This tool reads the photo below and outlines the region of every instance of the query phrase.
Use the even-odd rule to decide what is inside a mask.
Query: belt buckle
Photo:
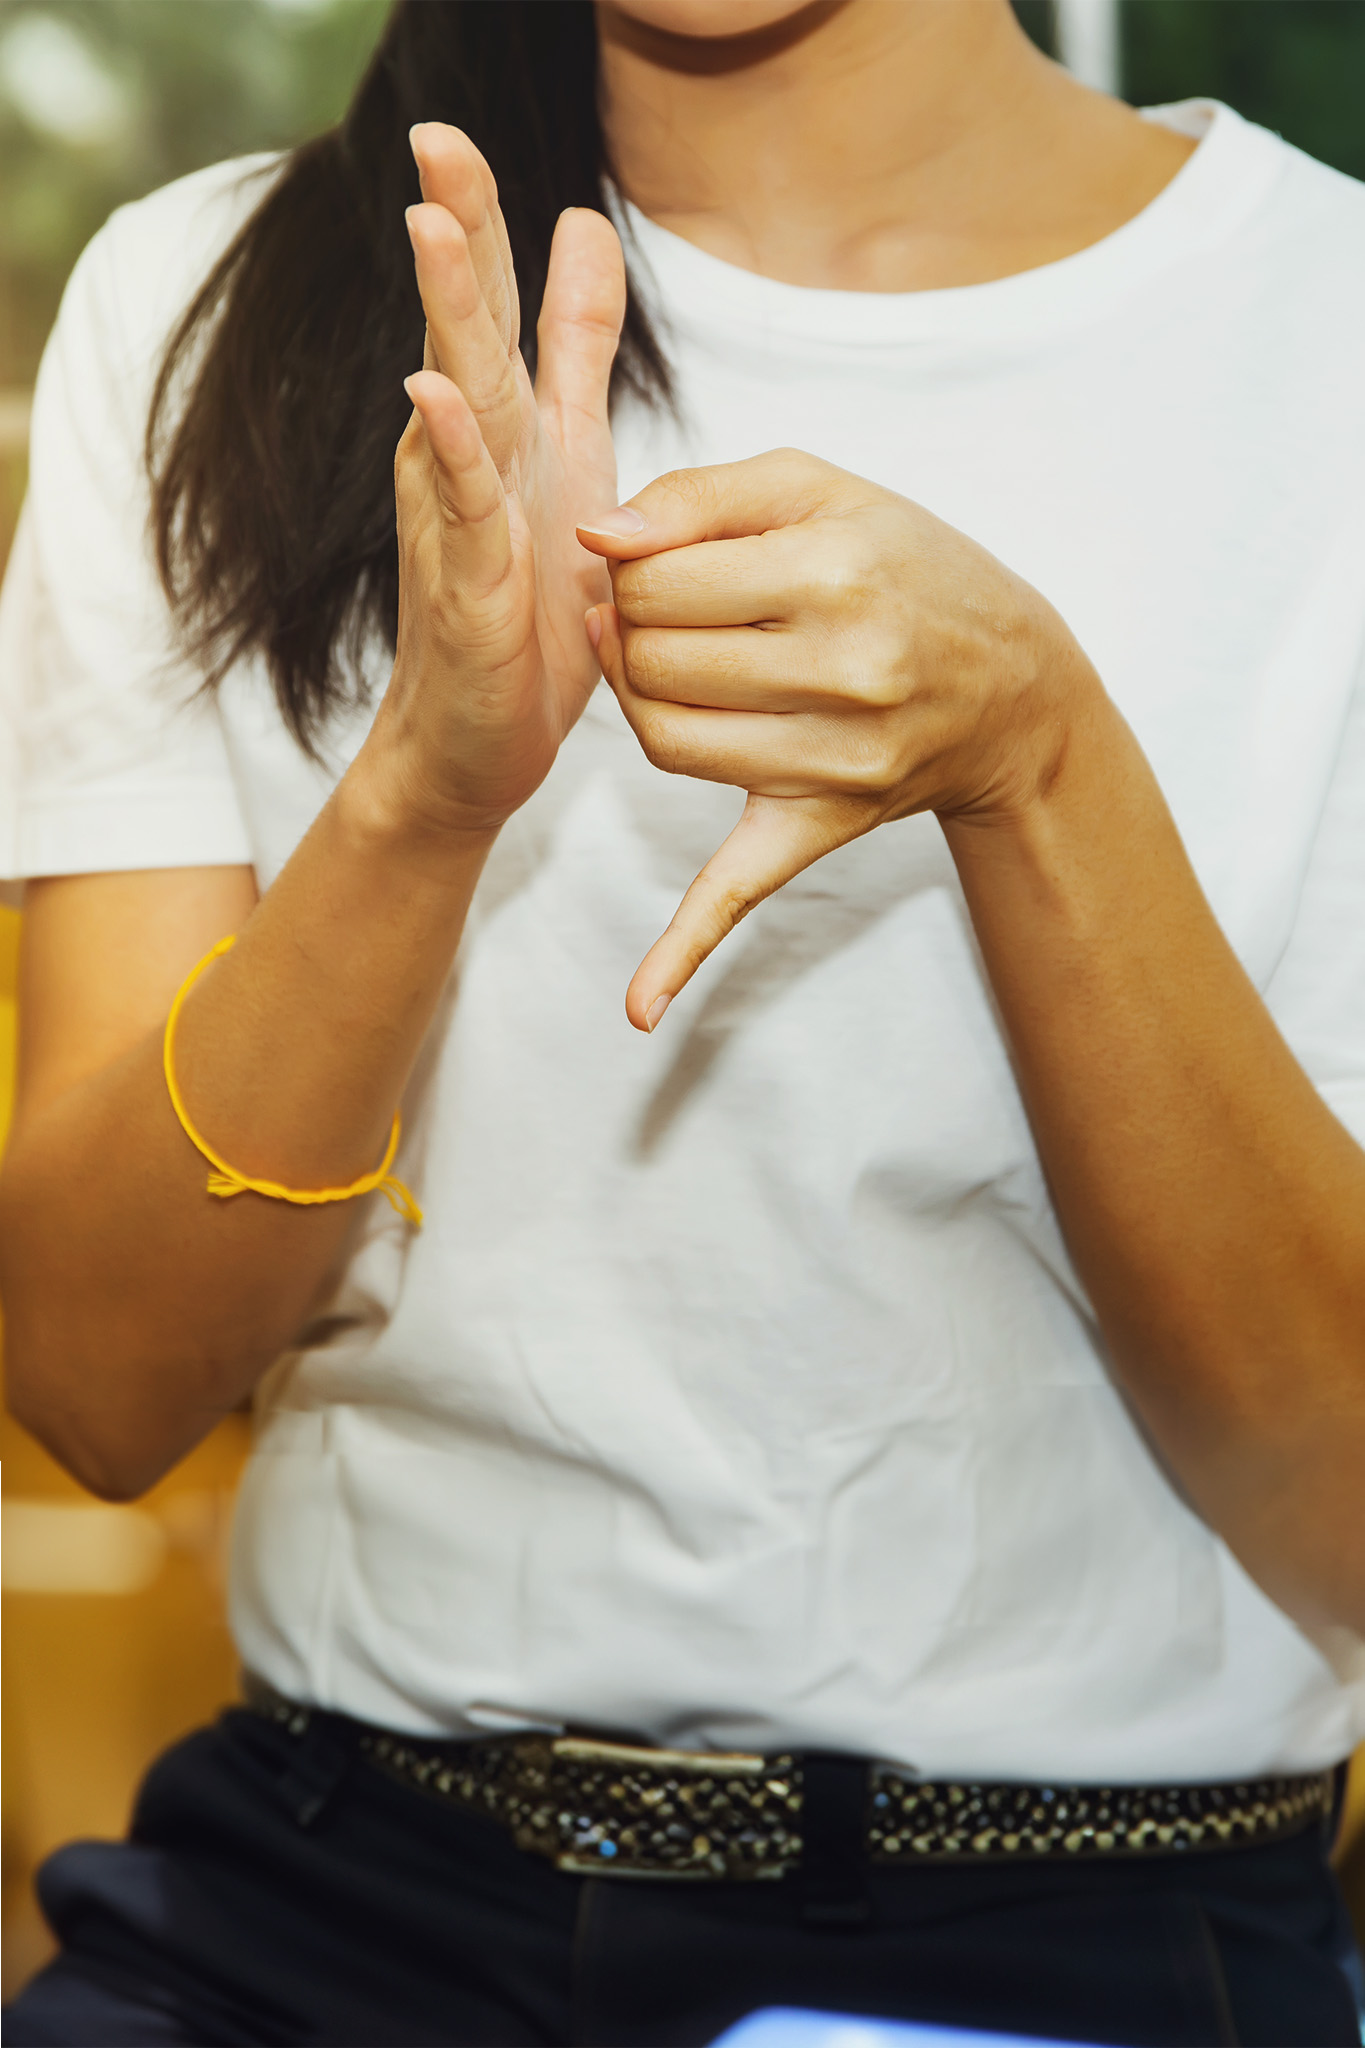
[[[604,1790],[617,1811],[552,1856],[556,1867],[567,1874],[628,1878],[707,1879],[737,1875],[781,1877],[796,1844],[787,1831],[760,1814],[768,1787],[787,1817],[798,1798],[795,1762],[746,1752],[700,1752],[640,1746],[587,1736],[567,1735],[550,1739],[551,1763],[568,1767],[568,1799],[577,1771],[612,1774]],[[737,1811],[726,1788],[734,1788],[742,1811]]]
[[[690,1773],[697,1776],[764,1776],[768,1770],[770,1761],[761,1755],[741,1752],[688,1752],[672,1749],[632,1745],[580,1736],[562,1736],[551,1739],[551,1752],[556,1758],[567,1761],[646,1770]]]

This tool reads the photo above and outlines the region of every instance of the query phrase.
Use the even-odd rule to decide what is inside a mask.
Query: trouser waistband
[[[248,1706],[300,1737],[319,1719],[338,1728],[371,1764],[416,1790],[500,1824],[523,1850],[577,1875],[736,1881],[773,1880],[799,1869],[828,1893],[833,1918],[840,1900],[862,1892],[854,1873],[867,1861],[887,1865],[1136,1857],[1251,1847],[1330,1823],[1336,1801],[1337,1771],[1198,1785],[1086,1785],[924,1781],[867,1758],[823,1753],[693,1753],[573,1735],[529,1734],[445,1741],[414,1737],[295,1703],[252,1678],[244,1686]]]

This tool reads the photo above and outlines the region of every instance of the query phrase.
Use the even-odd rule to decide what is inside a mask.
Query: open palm
[[[533,390],[519,347],[519,305],[511,255],[491,173],[467,136],[440,124],[422,124],[412,138],[425,198],[407,216],[428,327],[424,369],[407,385],[417,411],[399,452],[398,489],[402,593],[397,678],[437,755],[452,762],[458,805],[494,820],[527,800],[597,681],[598,669],[583,628],[584,610],[609,595],[605,566],[578,543],[574,526],[615,503],[615,461],[608,416],[609,381],[624,307],[624,265],[616,232],[604,216],[582,208],[566,212],[556,228],[538,331],[538,377]]]

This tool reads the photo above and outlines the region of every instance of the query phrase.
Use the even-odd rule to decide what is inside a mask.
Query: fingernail
[[[644,517],[632,507],[622,506],[599,516],[592,520],[579,522],[579,530],[608,537],[619,538],[630,538],[641,532],[646,524]]]
[[[602,623],[600,615],[597,609],[593,607],[588,609],[585,615],[585,625],[588,637],[594,649],[599,647],[602,635]]]
[[[662,1018],[671,1001],[671,996],[667,994],[662,994],[654,1000],[645,1013],[645,1020],[646,1030],[652,1033]]]

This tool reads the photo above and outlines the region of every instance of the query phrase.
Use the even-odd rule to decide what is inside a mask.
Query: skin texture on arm
[[[603,567],[574,540],[572,512],[615,496],[606,391],[624,299],[620,248],[609,222],[580,210],[559,222],[540,322],[541,381],[533,395],[517,346],[517,298],[492,180],[473,146],[450,130],[416,131],[425,198],[408,219],[428,320],[427,366],[409,380],[416,411],[397,455],[401,604],[396,664],[369,737],[311,831],[258,905],[250,877],[237,870],[77,878],[36,884],[29,902],[21,977],[22,1082],[0,1187],[0,1290],[5,1300],[9,1394],[14,1410],[85,1483],[110,1495],[141,1491],[245,1394],[328,1292],[357,1216],[348,1204],[300,1207],[246,1193],[224,1202],[207,1193],[205,1163],[174,1119],[161,1070],[161,1026],[175,988],[212,943],[240,927],[240,942],[191,991],[177,1033],[175,1069],[190,1116],[237,1170],[300,1189],[343,1186],[373,1167],[450,967],[476,880],[503,820],[538,786],[598,676],[581,624],[584,602],[607,588]]]
[[[1017,816],[943,821],[999,1004],[1055,1204],[1130,1400],[1194,1504],[1271,1595],[1307,1627],[1365,1629],[1365,1156],[1299,1067],[1212,915],[1151,771],[1128,730],[1098,718],[1076,733],[1062,772],[1044,800]]]
[[[963,883],[1061,1223],[1131,1403],[1192,1501],[1269,1593],[1308,1627],[1365,1629],[1365,1154],[1326,1107],[1290,1052],[1212,915],[1147,760],[1062,620],[1028,584],[923,509],[807,456],[787,452],[660,479],[584,538],[614,560],[615,605],[596,608],[586,622],[626,716],[656,766],[748,790],[743,819],[697,880],[630,985],[628,1015],[643,1030],[659,1026],[668,1001],[748,908],[833,847],[912,811],[937,812]]]
[[[426,861],[396,833],[358,816],[351,791],[328,810],[260,907],[249,871],[234,869],[81,877],[33,885],[26,907],[21,968],[21,1086],[0,1188],[0,1285],[5,1303],[7,1387],[11,1408],[93,1490],[118,1497],[143,1490],[247,1393],[324,1294],[358,1215],[354,1204],[302,1208],[249,1195],[222,1202],[206,1193],[207,1166],[174,1119],[161,1070],[161,1027],[175,987],[216,938],[240,928],[239,945],[208,972],[186,1008],[176,1067],[188,1106],[206,1136],[242,1170],[285,1175],[298,1187],[336,1185],[378,1162],[394,1104],[447,970],[483,853]]]

